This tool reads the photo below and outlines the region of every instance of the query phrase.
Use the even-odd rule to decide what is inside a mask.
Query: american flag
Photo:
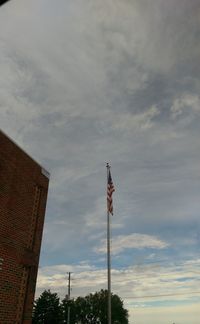
[[[115,190],[112,180],[110,170],[110,168],[108,172],[108,177],[107,192],[107,211],[111,214],[113,215],[113,209],[112,194]]]

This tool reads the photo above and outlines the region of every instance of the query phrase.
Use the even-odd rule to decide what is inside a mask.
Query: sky
[[[0,128],[51,173],[38,277],[36,297],[45,289],[57,292],[61,299],[67,294],[67,272],[72,272],[72,298],[107,288],[106,269],[106,162],[110,163],[115,191],[113,195],[114,214],[111,218],[112,245],[112,291],[120,296],[129,312],[129,324],[198,324],[200,315],[200,135],[200,0],[195,0],[37,0],[12,0],[0,8]]]

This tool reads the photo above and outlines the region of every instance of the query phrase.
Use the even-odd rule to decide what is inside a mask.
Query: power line
[[[172,294],[165,294],[153,295],[133,296],[120,296],[121,299],[141,299],[150,298],[167,297],[180,296],[184,296],[196,294],[200,294],[200,291],[196,291],[191,292],[180,293]],[[74,296],[75,299],[79,297],[80,296]]]
[[[121,296],[122,299],[137,299],[150,298],[165,297],[180,296],[184,296],[196,294],[200,294],[200,291],[194,291],[190,292],[179,293],[173,294],[163,294],[155,295],[133,296]]]
[[[191,279],[194,281],[200,281],[200,272],[191,270],[188,270],[187,273],[183,272],[178,272],[178,271],[170,273],[172,274],[172,278],[170,278],[170,281],[182,278],[186,278]],[[138,276],[136,273],[132,272],[131,275],[135,276],[132,278],[131,277],[131,281],[136,280],[147,279],[145,280],[159,279],[165,277],[169,277],[169,273],[162,273],[158,274],[154,272],[152,273],[147,273],[142,276]],[[115,282],[118,283],[123,282],[124,284],[124,279],[118,280],[117,278]],[[192,276],[192,274],[194,274],[199,275],[199,276]],[[112,275],[115,276],[115,274]],[[79,278],[80,280],[80,275]],[[121,274],[123,274],[122,272]],[[119,275],[118,273],[117,275]],[[94,272],[95,274],[95,271]],[[76,277],[75,278],[76,280]]]
[[[160,273],[159,275],[155,273],[153,273],[151,277],[149,273],[146,274],[146,276],[137,276],[137,274],[131,273],[136,276],[132,279],[130,280],[150,279],[148,280],[154,279],[158,279],[164,277],[169,277],[169,273]],[[172,272],[172,276],[173,274],[175,278],[171,278],[170,280],[174,279],[175,280],[184,277],[190,278],[194,280],[199,280],[196,276],[188,275],[183,272],[180,272],[180,274],[177,270],[177,272]],[[188,270],[189,273],[197,274],[200,275],[200,272],[197,272]],[[124,282],[124,280],[118,280],[115,282]]]

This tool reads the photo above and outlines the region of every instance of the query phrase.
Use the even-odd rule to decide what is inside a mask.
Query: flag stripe
[[[107,209],[109,213],[113,215],[113,206],[112,195],[115,190],[112,180],[110,170],[108,172],[108,177],[107,192]]]

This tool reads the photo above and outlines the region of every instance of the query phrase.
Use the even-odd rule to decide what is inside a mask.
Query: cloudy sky
[[[62,299],[67,292],[67,272],[72,271],[72,297],[88,294],[106,287],[106,161],[111,163],[113,180],[116,190],[113,195],[114,205],[114,215],[112,219],[112,290],[122,298],[130,313],[130,324],[162,324],[198,324],[200,315],[200,151],[200,0],[12,0],[0,9],[0,127],[6,133],[50,172],[51,176],[37,287],[37,297],[45,288],[57,292]]]

